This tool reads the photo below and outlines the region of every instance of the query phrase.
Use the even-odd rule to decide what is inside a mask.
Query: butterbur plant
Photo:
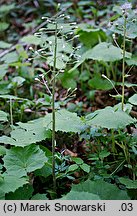
[[[34,34],[41,40],[41,47],[35,51],[35,54],[39,56],[45,60],[49,67],[49,70],[44,73],[45,74],[40,75],[40,78],[36,78],[37,81],[42,82],[45,86],[48,94],[51,96],[52,100],[51,104],[52,108],[52,165],[53,185],[53,189],[55,193],[56,191],[56,184],[55,163],[55,145],[56,147],[55,130],[56,123],[55,116],[56,113],[55,102],[56,81],[59,74],[64,72],[64,70],[67,64],[71,64],[77,61],[80,56],[79,56],[76,51],[81,47],[75,47],[73,46],[73,42],[78,36],[74,34],[74,31],[77,27],[75,22],[69,22],[70,17],[64,14],[63,15],[59,9],[60,5],[58,3],[57,14],[53,17],[51,18],[47,17],[43,17],[41,18],[47,21],[47,25],[43,28],[39,30],[40,31]],[[46,76],[47,76],[49,72],[51,75],[51,80],[49,84],[46,80]]]

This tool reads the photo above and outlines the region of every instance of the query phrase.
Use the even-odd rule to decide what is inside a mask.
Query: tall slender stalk
[[[10,116],[11,126],[13,126],[13,116],[12,103],[12,99],[10,97]]]
[[[126,15],[124,15],[124,23],[123,30],[124,28],[123,37],[123,55],[122,70],[122,107],[121,107],[123,111],[124,109],[124,99],[125,85],[125,52],[126,52],[125,48],[126,34],[126,26],[127,20],[126,19]]]
[[[55,28],[55,32],[54,49],[53,63],[52,80],[52,168],[53,184],[53,188],[55,193],[56,191],[56,184],[55,167],[55,146],[56,142],[55,137],[55,93],[56,77],[56,66],[57,50],[57,29],[58,27],[57,22],[56,20]]]

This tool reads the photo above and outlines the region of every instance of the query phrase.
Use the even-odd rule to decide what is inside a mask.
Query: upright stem
[[[12,105],[12,99],[10,97],[10,114],[11,126],[13,126],[13,118]]]
[[[55,168],[55,146],[56,142],[55,137],[55,93],[56,77],[56,65],[57,49],[57,23],[56,21],[55,30],[55,39],[54,44],[55,42],[54,47],[54,55],[53,70],[52,77],[53,75],[52,80],[52,169],[53,183],[53,187],[55,193],[56,191],[56,183]]]
[[[126,34],[126,15],[124,15],[124,28],[123,26],[124,30],[123,43],[123,56],[122,71],[122,110],[124,110],[124,98],[125,84],[125,48]]]

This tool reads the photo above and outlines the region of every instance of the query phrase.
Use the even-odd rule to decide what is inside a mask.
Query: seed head
[[[52,45],[52,41],[49,41],[49,45]]]
[[[122,10],[126,11],[131,9],[132,8],[132,4],[130,3],[124,3],[121,7]]]
[[[70,19],[70,16],[69,15],[64,17],[67,19]]]
[[[31,47],[29,47],[29,50],[33,50],[33,48]]]
[[[35,81],[39,81],[39,82],[41,81],[37,78],[35,78]]]

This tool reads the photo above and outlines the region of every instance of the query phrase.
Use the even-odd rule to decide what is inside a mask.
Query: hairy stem
[[[56,142],[55,137],[55,93],[56,77],[56,65],[57,49],[57,23],[56,21],[55,31],[54,52],[54,59],[53,57],[54,61],[53,63],[52,82],[52,169],[53,183],[53,187],[55,193],[56,191],[56,183],[55,168],[55,146]]]
[[[122,110],[124,110],[124,99],[125,85],[125,48],[126,34],[126,24],[127,20],[126,19],[126,15],[124,15],[124,28],[123,43],[123,55],[122,70]]]

